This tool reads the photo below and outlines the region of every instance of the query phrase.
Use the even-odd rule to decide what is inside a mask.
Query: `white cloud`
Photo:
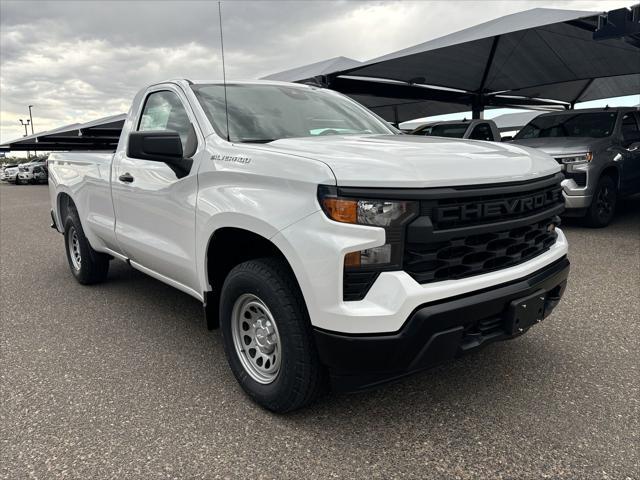
[[[8,141],[25,133],[17,119],[26,117],[28,104],[34,105],[34,122],[38,131],[126,111],[135,92],[146,84],[174,77],[205,79],[221,78],[217,2],[140,1],[136,2],[20,2],[3,0],[0,5],[0,142]],[[557,7],[556,2],[523,1],[336,2],[277,2],[255,1],[223,2],[227,73],[230,78],[258,78],[267,74],[340,55],[366,60],[510,13],[536,7]],[[582,10],[606,10],[626,6],[629,1],[566,1],[561,7]]]

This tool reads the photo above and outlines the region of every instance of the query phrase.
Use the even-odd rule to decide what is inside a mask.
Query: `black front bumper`
[[[334,389],[341,391],[353,391],[369,388],[439,364],[469,352],[494,341],[516,337],[550,314],[564,292],[569,269],[569,260],[564,257],[545,268],[529,276],[516,281],[464,295],[420,306],[411,314],[401,329],[393,334],[349,335],[315,329],[316,343],[322,362],[328,367]]]

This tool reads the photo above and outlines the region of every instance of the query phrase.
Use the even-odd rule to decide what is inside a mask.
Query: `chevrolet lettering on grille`
[[[524,197],[481,202],[467,203],[460,205],[454,205],[437,207],[434,212],[435,220],[439,222],[471,221],[499,217],[506,215],[514,215],[521,214],[540,209],[550,204],[554,204],[559,201],[561,194],[561,189],[555,189],[533,195]]]

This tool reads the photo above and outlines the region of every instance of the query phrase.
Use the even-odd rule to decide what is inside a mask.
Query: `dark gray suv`
[[[611,223],[618,197],[640,192],[640,113],[636,107],[575,110],[543,114],[530,121],[515,137],[513,142],[526,146],[538,148],[552,156],[561,164],[566,178],[562,183],[568,216],[583,216],[590,226],[603,227]]]

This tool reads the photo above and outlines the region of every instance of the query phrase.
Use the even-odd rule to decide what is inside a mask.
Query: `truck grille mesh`
[[[542,221],[516,228],[487,233],[458,237],[447,241],[423,244],[417,243],[408,243],[405,248],[404,268],[414,279],[420,283],[462,278],[512,266],[526,261],[548,250],[555,242],[557,234],[553,228],[550,232],[550,225],[558,223],[558,219],[548,218]]]

